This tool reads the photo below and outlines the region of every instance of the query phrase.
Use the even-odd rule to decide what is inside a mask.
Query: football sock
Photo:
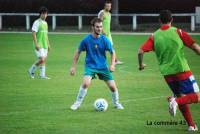
[[[112,96],[112,100],[113,104],[118,104],[119,102],[119,94],[117,89],[113,92],[111,92]]]
[[[45,77],[45,73],[46,69],[45,65],[41,65],[43,66],[40,66],[40,77]]]
[[[77,96],[76,101],[80,102],[81,104],[83,100],[87,93],[87,89],[82,88],[82,86],[80,86],[79,92]]]
[[[32,74],[34,74],[37,67],[34,63],[29,70]]]
[[[187,104],[185,105],[178,105],[179,107],[179,109],[184,117],[189,127],[190,126],[195,126],[194,122],[193,122],[189,107],[189,105]]]
[[[187,104],[196,103],[198,102],[198,98],[197,94],[193,93],[189,94],[188,94],[182,97],[176,98],[176,102],[181,105]]]

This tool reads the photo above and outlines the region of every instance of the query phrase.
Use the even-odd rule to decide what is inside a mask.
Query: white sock
[[[46,70],[45,65],[41,65],[43,66],[40,66],[40,77],[45,77],[46,76],[45,73]]]
[[[111,92],[112,96],[112,101],[114,105],[118,104],[119,102],[119,94],[117,89],[113,92]]]
[[[82,100],[83,102],[85,95],[86,97],[87,91],[87,89],[82,88],[82,86],[80,86],[79,92],[77,96],[76,101],[82,103]]]
[[[30,73],[34,74],[37,67],[34,63],[29,70],[30,72]]]

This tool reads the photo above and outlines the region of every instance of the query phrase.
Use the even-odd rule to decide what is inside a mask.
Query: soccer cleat
[[[52,79],[46,76],[40,76],[40,79]]]
[[[70,109],[74,111],[78,109],[80,107],[81,103],[81,102],[76,101],[73,105],[71,105]]]
[[[194,126],[189,126],[188,131],[191,132],[198,131],[198,127],[196,125]]]
[[[34,78],[34,73],[31,73],[29,69],[28,71],[28,75],[29,73],[30,78],[34,79],[35,77]]]
[[[124,63],[118,60],[116,62],[115,60],[115,65],[120,65]]]
[[[173,116],[175,117],[178,104],[177,103],[174,97],[170,97],[168,98],[169,106],[169,113]]]
[[[115,108],[118,109],[122,110],[123,109],[125,108],[121,105],[123,104],[117,103],[116,105],[115,103]]]

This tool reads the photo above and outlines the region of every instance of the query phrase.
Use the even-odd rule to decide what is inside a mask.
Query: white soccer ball
[[[108,107],[108,105],[107,101],[103,98],[101,98],[97,99],[94,103],[94,106],[95,110],[100,111],[106,111]]]

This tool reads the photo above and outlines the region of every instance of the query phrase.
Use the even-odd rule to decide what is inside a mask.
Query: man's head
[[[92,19],[91,24],[93,33],[97,35],[100,35],[102,32],[103,27],[102,26],[102,20],[99,18],[96,17]]]
[[[40,17],[41,19],[45,20],[48,14],[48,9],[45,7],[40,7],[39,11]]]
[[[111,10],[111,5],[112,5],[111,1],[106,1],[104,5],[104,10],[109,11]]]
[[[163,10],[160,12],[159,19],[162,24],[164,24],[171,23],[173,20],[171,13],[171,11],[167,10]]]

